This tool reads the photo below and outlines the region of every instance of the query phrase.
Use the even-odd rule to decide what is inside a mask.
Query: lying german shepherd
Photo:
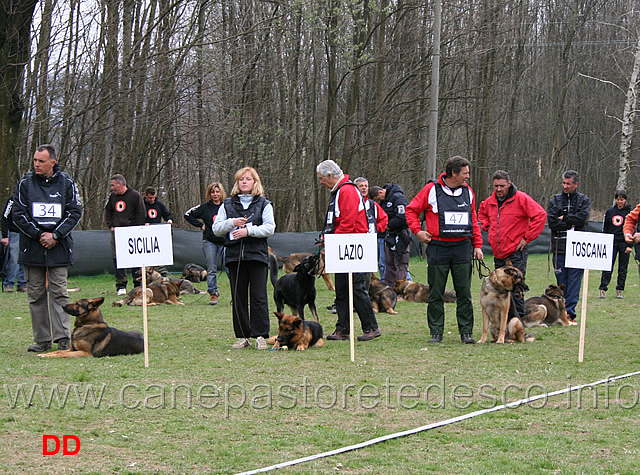
[[[298,351],[302,351],[310,347],[322,347],[324,343],[322,326],[318,322],[312,321],[307,321],[295,316],[274,312],[278,319],[279,323],[279,332],[277,336],[273,336],[268,339],[267,343],[274,345],[273,348],[278,348],[285,347],[288,349],[294,349]]]
[[[92,356],[97,357],[124,355],[142,353],[144,349],[144,340],[142,334],[137,331],[122,331],[108,326],[104,320],[99,306],[104,302],[104,297],[92,299],[82,299],[74,303],[67,304],[63,308],[65,312],[76,317],[73,331],[71,335],[71,348],[67,350],[60,350],[44,354],[39,354],[38,357],[54,357],[63,358]]]
[[[577,325],[577,322],[569,320],[567,315],[564,296],[564,283],[559,286],[551,284],[546,289],[544,293],[541,297],[534,297],[530,298],[525,301],[523,320],[526,327],[533,327],[537,326],[546,327],[555,323],[559,323],[563,326]]]
[[[398,296],[407,301],[428,303],[430,292],[429,286],[427,285],[414,282],[403,279],[396,281],[394,289]],[[454,291],[447,289],[444,294],[444,302],[451,303],[456,302],[456,295]]]
[[[166,281],[156,284],[149,285],[146,290],[146,297],[148,306],[163,304],[165,303],[170,304],[185,305],[177,299],[180,294],[183,279],[172,281]],[[134,287],[124,299],[112,303],[112,306],[120,307],[124,305],[139,306],[143,306],[143,300],[142,287]]]
[[[186,263],[183,270],[182,277],[189,281],[198,283],[202,281],[206,280],[207,275],[207,271],[202,267],[194,263]]]
[[[286,274],[279,278],[274,289],[274,298],[278,312],[283,312],[285,304],[291,307],[294,316],[299,316],[304,321],[304,306],[308,305],[315,321],[319,321],[315,303],[316,294],[315,283],[315,276],[317,272],[319,258],[318,255],[307,255],[294,269],[295,273]]]
[[[492,335],[492,341],[498,343],[515,342],[534,341],[535,337],[531,335],[525,335],[525,330],[522,321],[516,317],[508,319],[511,297],[511,293],[515,291],[527,291],[528,289],[521,271],[514,266],[507,266],[496,269],[484,278],[480,293],[480,302],[482,307],[483,323],[483,331],[482,336],[478,343],[486,343],[489,330]]]
[[[397,314],[395,308],[398,297],[394,290],[379,279],[374,275],[372,275],[368,291],[370,300],[372,304],[373,310],[377,313],[381,311],[391,314]]]
[[[288,256],[283,258],[277,256],[277,260],[283,262],[283,271],[286,273],[290,273],[294,272],[294,268],[307,256],[311,255],[311,253],[293,253]],[[329,291],[336,291],[330,274],[324,272],[325,266],[325,261],[324,250],[321,250],[318,266],[320,272],[317,272],[321,275]]]

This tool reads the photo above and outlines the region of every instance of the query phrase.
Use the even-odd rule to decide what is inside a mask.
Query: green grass
[[[399,301],[397,316],[383,314],[378,317],[383,336],[371,342],[356,342],[355,363],[350,362],[349,342],[327,342],[325,347],[302,352],[230,350],[234,341],[227,279],[221,275],[221,304],[211,307],[206,294],[181,297],[186,305],[148,308],[150,363],[145,369],[143,355],[95,359],[41,359],[25,351],[32,338],[26,294],[0,294],[0,351],[2,355],[0,401],[0,472],[109,472],[140,473],[193,472],[232,473],[262,467],[363,442],[373,438],[429,424],[540,393],[557,390],[639,370],[638,333],[639,277],[632,263],[623,300],[616,300],[611,289],[605,300],[597,299],[600,272],[591,271],[584,363],[578,363],[579,326],[529,330],[537,336],[536,342],[516,345],[461,345],[452,304],[447,304],[444,344],[427,346],[426,305]],[[554,397],[526,406],[494,412],[447,426],[285,469],[290,472],[409,473],[639,473],[640,433],[637,429],[640,377],[633,377],[607,385]],[[70,298],[106,296],[103,313],[111,327],[142,330],[141,307],[111,308],[116,298],[113,275],[70,279],[69,286],[82,288]],[[42,456],[42,434],[78,435],[82,448],[77,456]],[[540,295],[547,283],[547,256],[535,255],[529,257],[529,296]],[[325,308],[334,298],[319,279],[318,306],[326,334],[334,331],[335,317]],[[426,262],[411,260],[414,281],[426,282]],[[483,324],[476,297],[474,337],[479,338]],[[480,280],[473,276],[474,296],[479,292]],[[15,394],[21,386],[27,401]]]

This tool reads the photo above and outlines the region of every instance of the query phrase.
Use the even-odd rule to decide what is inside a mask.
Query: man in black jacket
[[[547,218],[552,238],[552,248],[554,268],[558,285],[564,284],[565,288],[566,311],[570,320],[575,322],[576,314],[576,307],[579,297],[584,269],[566,268],[565,262],[567,231],[573,229],[577,231],[586,231],[589,218],[591,203],[587,196],[577,191],[579,183],[579,174],[573,170],[563,172],[562,179],[563,192],[555,195],[550,199],[547,209]]]
[[[400,185],[392,184],[386,184],[384,188],[376,187],[371,187],[370,196],[379,203],[388,216],[388,221],[385,239],[385,271],[384,282],[393,289],[397,280],[407,279],[410,254],[411,235],[405,218],[405,208],[408,202]]]
[[[23,265],[18,263],[20,232],[13,222],[12,217],[12,211],[15,200],[15,194],[8,199],[1,219],[2,245],[6,247],[5,255],[3,288],[4,292],[12,292],[14,287],[14,283],[17,284],[17,292],[26,292],[26,284]]]
[[[60,350],[70,349],[70,317],[61,308],[68,303],[67,284],[67,266],[72,264],[72,253],[73,241],[70,233],[77,225],[82,213],[82,205],[76,185],[70,177],[61,171],[56,162],[56,154],[53,146],[46,144],[37,147],[33,160],[34,171],[26,174],[18,184],[12,216],[14,223],[20,230],[20,253],[18,262],[24,265],[33,334],[35,344],[28,347],[28,351],[41,353],[50,349],[52,340],[57,343]]]

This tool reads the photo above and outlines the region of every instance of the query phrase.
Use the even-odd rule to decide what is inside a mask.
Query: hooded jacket
[[[570,194],[564,193],[560,193],[553,196],[548,203],[547,212],[547,218],[552,236],[552,252],[562,254],[566,252],[566,232],[573,228],[577,231],[586,231],[590,213],[591,202],[589,198],[585,195],[576,191]]]

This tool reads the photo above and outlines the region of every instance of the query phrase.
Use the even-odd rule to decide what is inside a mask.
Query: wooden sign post
[[[570,230],[567,233],[567,237],[565,261],[565,266],[569,268],[580,268],[585,269],[583,294],[581,310],[579,354],[578,361],[583,363],[584,353],[584,344],[585,336],[588,295],[589,269],[609,271],[612,269],[613,245],[613,234],[581,232]]]
[[[325,259],[325,271],[329,273],[348,273],[349,293],[349,314],[351,361],[355,362],[355,347],[353,309],[353,273],[378,272],[377,239],[376,233],[328,234],[324,235]]]
[[[144,354],[144,361],[145,367],[149,367],[148,348],[148,341],[146,283],[146,266],[173,265],[173,258],[171,224],[157,224],[159,225],[145,226],[115,227],[114,234],[117,268],[134,268],[141,267],[142,277]]]

